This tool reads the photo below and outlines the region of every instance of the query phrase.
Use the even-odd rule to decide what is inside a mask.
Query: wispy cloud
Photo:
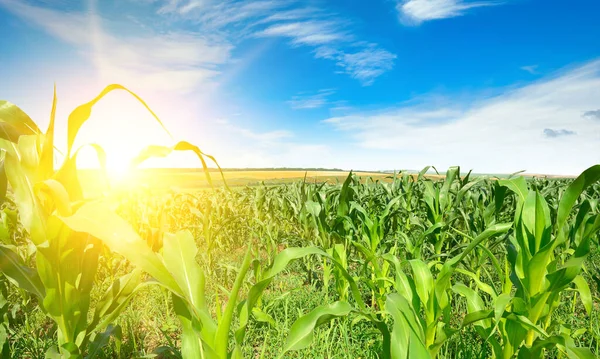
[[[375,45],[371,45],[355,51],[339,50],[326,46],[316,49],[316,57],[330,59],[336,61],[336,65],[342,68],[343,72],[360,81],[363,85],[367,86],[372,85],[375,79],[384,73],[392,69],[397,56],[383,49],[379,48]]]
[[[24,0],[0,0],[0,6],[63,41],[75,46],[93,61],[104,81],[138,82],[144,88],[162,88],[168,91],[190,92],[202,85],[215,83],[227,64],[234,62],[232,55],[234,49],[244,41],[251,38],[287,38],[292,46],[304,46],[315,51],[315,57],[333,60],[348,75],[369,86],[379,76],[393,68],[395,55],[375,44],[369,44],[361,39],[352,31],[350,22],[323,9],[303,6],[292,1],[264,0],[140,0],[136,2],[154,6],[155,17],[115,20],[118,16],[107,17],[94,9],[74,10],[70,7],[58,6],[56,2],[42,5]],[[323,52],[317,49],[326,45],[331,55],[322,56]]]
[[[69,11],[37,6],[21,1],[13,0],[0,0],[0,6],[61,40],[74,46],[96,66],[101,82],[112,82],[135,83],[140,88],[187,93],[213,81],[220,72],[220,66],[230,61],[233,46],[224,38],[216,36],[206,36],[192,32],[174,30],[165,32],[140,31],[129,24],[107,20],[94,11],[88,12]],[[124,27],[131,31],[115,31]]]
[[[320,108],[330,103],[328,98],[336,92],[334,89],[324,89],[319,91],[315,94],[301,94],[292,97],[292,98],[288,103],[292,109],[311,109]]]
[[[332,60],[343,70],[339,73],[344,73],[358,80],[364,85],[371,85],[375,79],[393,68],[396,55],[374,43],[366,42],[352,30],[352,22],[321,8],[297,6],[300,4],[292,1],[254,0],[228,0],[221,2],[211,0],[193,1],[162,1],[163,5],[158,11],[163,14],[175,15],[209,29],[214,29],[231,33],[231,28],[236,28],[236,38],[263,38],[267,37],[288,39],[291,46],[305,46],[313,49],[316,58]]]
[[[566,136],[576,135],[576,132],[570,130],[564,129],[556,130],[547,128],[543,130],[543,132],[544,136],[550,138],[554,138]]]
[[[400,19],[405,25],[418,25],[426,21],[456,17],[465,15],[468,10],[480,7],[493,6],[498,4],[498,2],[484,1],[478,1],[476,2],[460,0],[397,0],[396,8],[399,13]]]
[[[525,86],[514,88],[494,97],[463,101],[459,98],[441,102],[428,100],[408,103],[378,111],[358,112],[330,118],[324,121],[335,129],[348,134],[359,146],[368,151],[385,152],[386,158],[402,159],[402,168],[421,168],[426,165],[433,164],[443,167],[458,164],[483,172],[510,172],[522,169],[540,173],[561,172],[565,174],[576,174],[591,165],[600,162],[597,150],[600,146],[600,121],[590,121],[581,114],[596,105],[600,94],[600,59],[571,70],[562,72]],[[548,137],[565,136],[559,141],[549,141]],[[592,111],[585,117],[595,116],[596,112]]]
[[[292,43],[298,45],[319,45],[341,41],[348,39],[349,35],[340,30],[335,22],[325,21],[320,21],[306,20],[308,21],[291,22],[274,24],[256,33],[256,36],[275,37],[285,37],[290,38]]]
[[[538,72],[537,70],[539,66],[537,65],[526,65],[528,66],[524,66],[520,67],[520,69],[529,73],[533,75],[538,74]]]
[[[596,110],[592,110],[584,112],[583,117],[588,118],[594,119],[596,120],[600,120],[600,109]]]

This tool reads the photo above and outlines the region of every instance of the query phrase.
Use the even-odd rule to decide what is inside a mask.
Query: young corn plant
[[[232,288],[227,294],[225,309],[221,312],[217,304],[216,318],[211,315],[211,306],[208,302],[205,290],[205,276],[196,259],[198,251],[194,238],[189,231],[181,231],[175,234],[166,234],[163,243],[162,253],[155,253],[124,219],[113,213],[101,202],[92,202],[84,205],[71,216],[61,218],[69,227],[78,232],[87,233],[100,239],[114,251],[122,255],[138,268],[148,273],[162,286],[171,292],[175,311],[182,325],[182,336],[181,353],[184,358],[204,358],[217,359],[242,358],[242,346],[249,319],[261,295],[277,274],[284,270],[290,261],[309,255],[323,253],[315,248],[289,248],[279,253],[274,259],[271,267],[263,271],[257,271],[262,274],[250,288],[246,299],[240,299],[246,276],[251,269],[252,259],[250,247],[246,252]],[[102,217],[97,217],[100,212]]]
[[[462,253],[446,261],[437,274],[432,273],[432,268],[436,267],[436,262],[427,263],[422,260],[414,259],[403,262],[393,255],[386,255],[385,259],[394,265],[396,276],[394,287],[397,292],[388,295],[385,305],[385,310],[394,320],[390,344],[390,354],[392,359],[409,358],[436,358],[444,343],[453,335],[457,333],[464,327],[483,320],[476,314],[465,317],[460,328],[450,328],[452,301],[452,285],[451,280],[454,273],[458,271],[462,262],[471,252],[491,238],[507,232],[510,228],[511,224],[498,224],[492,226],[475,238]],[[409,265],[412,275],[407,275],[404,271],[405,264]]]
[[[590,213],[590,206],[587,199],[580,203],[574,221],[569,221],[571,214],[584,190],[600,179],[600,166],[593,166],[585,171],[567,187],[558,203],[556,215],[552,216],[548,204],[538,191],[530,190],[523,178],[498,181],[515,193],[518,199],[514,223],[514,233],[510,238],[508,260],[510,271],[501,296],[483,282],[475,280],[476,288],[490,295],[495,308],[485,309],[483,297],[477,291],[465,286],[454,287],[456,291],[467,298],[469,312],[473,315],[488,313],[487,320],[479,322],[478,332],[491,345],[494,358],[543,358],[552,348],[571,358],[594,358],[589,349],[576,347],[570,330],[555,320],[554,313],[563,302],[565,290],[574,287],[589,314],[592,309],[592,297],[587,283],[581,273],[585,259],[589,253],[591,239],[600,229],[600,215]],[[510,285],[510,281],[517,291],[512,291]]]

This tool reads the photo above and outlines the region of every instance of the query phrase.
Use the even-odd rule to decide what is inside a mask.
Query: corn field
[[[443,179],[430,179],[425,168],[420,174],[396,174],[381,182],[350,174],[343,183],[310,183],[306,180],[284,185],[224,188],[193,192],[159,192],[144,188],[114,195],[85,196],[77,174],[75,138],[99,100],[112,90],[129,91],[120,85],[111,85],[93,100],[76,108],[68,117],[67,149],[59,162],[54,145],[56,94],[48,128],[44,131],[16,105],[0,101],[0,146],[2,150],[0,232],[0,358],[382,358],[594,358],[600,355],[599,291],[600,279],[598,247],[600,224],[600,165],[590,167],[574,179],[474,177],[456,167],[448,168]],[[190,143],[181,141],[170,147],[150,146],[131,162],[134,167],[153,157],[164,157],[174,151],[192,151],[204,169],[218,161]],[[106,161],[103,148],[93,145],[101,164]]]

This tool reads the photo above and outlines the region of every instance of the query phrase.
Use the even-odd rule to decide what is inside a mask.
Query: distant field
[[[233,187],[254,186],[262,184],[269,185],[274,185],[294,182],[302,179],[306,176],[307,183],[321,183],[325,182],[332,183],[342,182],[348,175],[349,171],[333,170],[300,170],[296,169],[288,170],[271,170],[267,169],[247,170],[228,169],[223,171],[223,175],[228,186]],[[143,169],[119,178],[112,178],[111,182],[114,187],[126,188],[133,186],[138,187],[143,186],[155,189],[169,189],[192,190],[210,187],[206,174],[200,169]],[[95,192],[102,191],[107,188],[107,182],[105,176],[98,170],[80,170],[80,178],[86,191]],[[382,181],[390,181],[391,173],[377,172],[365,172],[359,171],[355,173],[364,179],[370,178]],[[221,187],[224,182],[220,173],[216,170],[211,169],[209,173],[214,186]],[[522,174],[527,177],[538,177],[559,178],[565,176],[555,176],[532,174]],[[427,174],[426,177],[434,179],[441,179],[445,175]],[[489,174],[484,176],[502,178],[508,175],[497,175]],[[473,176],[482,176],[482,174],[473,174]],[[412,173],[413,177],[418,174]]]
[[[230,187],[251,186],[262,184],[271,185],[294,182],[302,179],[306,176],[307,182],[323,182],[336,183],[345,179],[349,172],[345,171],[312,171],[290,170],[225,170],[223,174],[227,183]],[[196,170],[162,170],[141,170],[120,178],[112,179],[113,185],[118,187],[137,186],[145,186],[157,189],[164,189],[175,188],[189,190],[211,187],[204,172]],[[105,188],[107,181],[99,170],[80,170],[80,177],[86,191],[100,191]],[[360,176],[365,178],[369,177],[382,180],[391,175],[379,172],[355,172]],[[223,186],[223,181],[221,174],[217,171],[211,171],[210,176],[215,186]]]

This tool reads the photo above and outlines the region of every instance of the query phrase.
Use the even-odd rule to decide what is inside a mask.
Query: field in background
[[[344,182],[350,171],[320,169],[316,170],[289,169],[224,169],[223,174],[227,185],[231,187],[258,186],[263,184],[267,186],[292,183],[306,178],[307,183],[328,183],[332,184]],[[142,169],[125,175],[112,177],[109,180],[113,187],[121,188],[136,187],[147,187],[152,189],[165,190],[173,189],[180,190],[194,190],[210,187],[206,174],[200,169]],[[108,182],[106,176],[99,170],[84,169],[79,171],[81,181],[87,193],[100,193],[106,189]],[[353,171],[364,181],[370,179],[374,181],[392,182],[393,173],[387,172],[377,172]],[[221,187],[224,183],[221,174],[215,169],[210,169],[210,175],[214,186]],[[520,174],[527,177],[547,178],[551,179],[572,178],[572,176],[565,176],[534,174]],[[509,174],[472,174],[471,177],[507,178]],[[435,180],[444,179],[444,174],[427,173],[425,177]],[[410,172],[416,179],[417,171],[409,171]]]
[[[301,180],[306,176],[307,183],[339,183],[344,181],[349,172],[345,171],[307,170],[224,170],[223,174],[228,186],[233,187],[254,186],[263,184],[268,185],[291,183]],[[191,190],[211,187],[205,173],[200,170],[188,169],[151,169],[147,170],[140,170],[123,176],[109,179],[115,187],[127,187],[131,186],[140,187],[147,187],[155,189],[168,189]],[[81,181],[86,191],[91,193],[101,191],[107,186],[106,178],[100,170],[80,170],[79,173]],[[391,174],[380,172],[357,172],[357,174],[364,179],[370,178],[383,181],[388,180]],[[223,180],[219,171],[211,171],[210,175],[214,185],[218,187],[223,185]]]

